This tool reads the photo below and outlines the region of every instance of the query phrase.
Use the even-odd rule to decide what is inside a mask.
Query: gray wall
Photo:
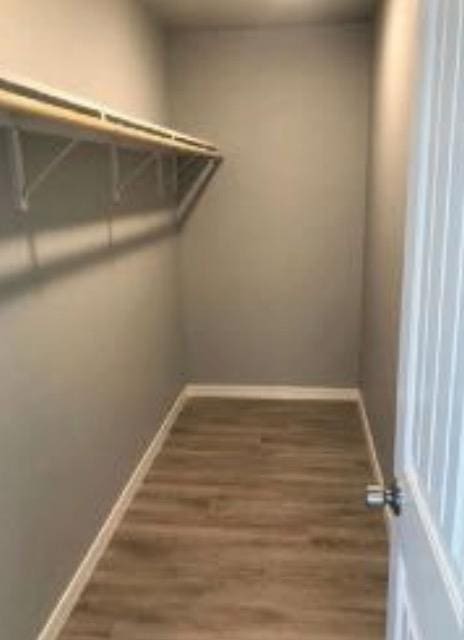
[[[30,213],[18,216],[12,210],[6,153],[6,138],[0,133],[0,511],[2,519],[0,530],[0,636],[6,640],[32,640],[47,618],[148,443],[182,383],[176,245],[168,213],[158,208],[153,190],[155,173],[147,176],[117,210],[109,211],[108,149],[84,145],[69,158],[36,195]],[[0,56],[1,68],[91,98],[148,119],[165,120],[163,41],[146,12],[134,0],[43,0],[38,2],[1,1]],[[27,156],[31,172],[49,156],[56,142],[27,139]]]
[[[184,310],[189,359],[189,380],[196,382],[356,386],[358,378],[359,334],[368,114],[370,29],[362,24],[345,26],[280,28],[264,30],[213,30],[172,32],[169,42],[168,74],[174,124],[217,141],[227,159],[186,226],[181,241]]]
[[[392,473],[396,399],[396,389],[403,254],[412,104],[416,56],[417,14],[417,1],[385,0],[377,18],[374,72],[374,91],[368,189],[368,202],[364,288],[362,358],[361,374],[364,397],[383,471],[387,478]]]

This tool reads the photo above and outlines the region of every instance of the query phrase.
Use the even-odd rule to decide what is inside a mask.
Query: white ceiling
[[[336,22],[360,20],[366,19],[372,16],[377,0],[146,0],[165,23],[173,27],[232,27],[259,26],[285,24],[295,24],[317,22]]]

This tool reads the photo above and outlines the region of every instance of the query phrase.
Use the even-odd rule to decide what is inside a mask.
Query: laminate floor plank
[[[387,575],[387,543],[382,514],[366,512],[362,502],[365,486],[371,479],[367,452],[356,404],[340,402],[190,399],[138,492],[59,639],[64,640],[384,640]]]

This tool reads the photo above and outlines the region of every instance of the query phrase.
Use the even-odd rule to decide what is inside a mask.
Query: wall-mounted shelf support
[[[157,152],[151,152],[145,155],[133,170],[122,180],[119,153],[117,146],[113,144],[111,146],[111,167],[112,189],[112,195],[114,203],[119,203],[123,195],[127,190],[155,161],[160,168],[161,162],[161,155]],[[158,167],[158,176],[160,175],[161,169]]]
[[[204,164],[204,166],[198,175],[190,188],[178,204],[176,211],[176,218],[178,223],[182,223],[183,220],[200,195],[219,166],[221,161],[216,159],[209,159]]]
[[[10,127],[8,130],[9,145],[11,165],[12,185],[15,209],[22,212],[27,211],[28,207],[26,196],[26,182],[23,151],[19,130],[15,127]]]
[[[166,193],[165,186],[165,171],[163,157],[160,153],[159,158],[157,165],[157,180],[158,194],[160,199],[164,202],[165,194]]]
[[[34,178],[28,184],[26,174],[23,143],[21,137],[21,132],[16,126],[12,125],[9,129],[9,135],[11,166],[13,178],[13,184],[15,207],[18,211],[23,212],[28,211],[31,197],[54,170],[62,163],[78,144],[78,141],[74,139],[67,141],[64,145]]]
[[[177,156],[173,156],[171,160],[171,167],[170,165],[171,173],[171,196],[173,201],[177,203],[179,188],[179,165],[178,161]]]

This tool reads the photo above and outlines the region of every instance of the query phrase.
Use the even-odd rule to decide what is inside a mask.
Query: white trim
[[[385,481],[382,469],[380,464],[370,423],[367,412],[363,394],[360,389],[358,392],[358,404],[364,433],[367,446],[372,469],[376,482],[381,485],[385,485]]]
[[[133,498],[137,492],[154,460],[160,451],[169,433],[185,403],[187,396],[184,389],[180,393],[125,487],[114,505],[110,513],[67,587],[58,602],[50,617],[36,640],[56,640],[90,578],[98,562],[102,556]]]
[[[355,388],[336,388],[314,387],[288,386],[226,385],[212,385],[190,384],[186,386],[186,393],[187,397],[239,398],[248,399],[304,400],[349,401],[358,402],[359,396],[359,391]]]
[[[385,486],[385,478],[380,464],[369,418],[367,412],[362,390],[357,390],[357,397],[360,416],[367,447],[372,470],[375,480],[380,486]],[[392,524],[392,515],[389,508],[384,508],[384,514],[385,524],[388,536],[390,537]]]

